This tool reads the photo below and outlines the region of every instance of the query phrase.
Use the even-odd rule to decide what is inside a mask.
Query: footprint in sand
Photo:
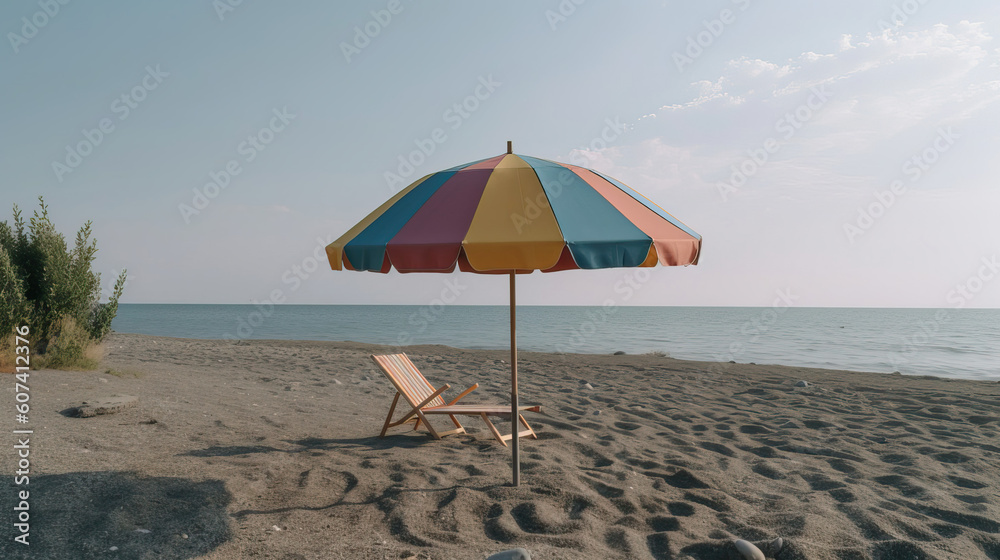
[[[647,538],[647,544],[650,554],[657,560],[667,560],[674,557],[670,548],[669,535],[663,532],[650,534]]]
[[[613,465],[614,461],[606,456],[597,451],[592,448],[585,445],[576,445],[581,454],[592,461],[592,467],[599,468],[607,467]]]
[[[624,494],[624,490],[611,486],[605,484],[601,482],[587,478],[582,478],[582,480],[594,489],[597,493],[606,498],[621,498]]]
[[[806,474],[801,477],[808,482],[812,490],[817,491],[826,491],[845,487],[844,483],[831,479],[823,474]]]
[[[773,433],[771,430],[763,426],[753,424],[740,426],[739,431],[744,434],[755,435],[765,434],[769,434]]]
[[[726,445],[712,442],[703,442],[699,445],[704,449],[718,453],[724,455],[728,457],[734,457],[735,453],[732,449],[727,446]]]
[[[695,509],[691,504],[684,502],[671,502],[667,504],[668,511],[674,516],[685,517],[694,515]]]
[[[841,503],[847,503],[854,502],[856,499],[855,495],[849,490],[845,488],[838,488],[838,489],[829,490],[829,494],[836,500]]]
[[[880,460],[886,463],[904,466],[912,466],[914,463],[914,457],[904,454],[892,453],[880,457]]]
[[[511,509],[511,516],[523,532],[538,534],[565,534],[579,530],[582,526],[580,522],[575,520],[563,519],[563,514],[545,502],[527,502],[518,505]]]
[[[723,501],[724,497],[718,499],[707,496],[703,496],[692,492],[685,492],[684,499],[688,501],[698,503],[716,511],[723,513],[728,512],[732,509]]]
[[[940,462],[954,464],[967,462],[971,460],[970,457],[962,453],[955,451],[942,453],[933,456]]]
[[[957,499],[966,503],[973,504],[979,504],[988,503],[989,500],[985,496],[968,495],[954,494],[953,497]]]
[[[957,486],[969,489],[980,489],[984,488],[988,485],[971,479],[958,476],[954,476],[948,475],[948,480]]]
[[[873,479],[877,483],[892,487],[905,497],[910,498],[922,499],[928,496],[926,489],[910,482],[910,478],[900,475],[888,475],[886,476],[880,476]]]
[[[772,480],[781,480],[786,478],[786,475],[784,474],[774,466],[769,463],[761,461],[754,464],[752,467],[753,472]]]

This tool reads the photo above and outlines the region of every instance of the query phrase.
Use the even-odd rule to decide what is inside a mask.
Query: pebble
[[[333,379],[334,384],[338,385],[342,385],[342,382],[337,379]]]
[[[148,529],[139,528],[135,530],[139,533],[148,534],[152,532]]]
[[[615,355],[624,355],[627,354],[623,351],[616,351],[612,354]]]
[[[182,539],[188,539],[189,537],[186,533],[182,533],[181,536]]]
[[[594,387],[589,383],[585,383],[583,386],[583,388],[588,389],[593,389]]]
[[[601,413],[601,411],[599,410],[595,410],[593,413],[593,415],[600,415]]]
[[[772,540],[769,546],[770,550],[770,556],[776,556],[783,548],[784,541],[780,536]]]
[[[108,549],[113,552],[114,552],[118,550],[118,547],[116,546],[112,546]]]
[[[736,548],[746,560],[766,560],[766,558],[762,551],[750,542],[743,540],[735,540],[734,544]]]
[[[531,560],[531,557],[528,551],[522,548],[515,549],[509,550],[490,555],[486,560]]]
[[[98,378],[100,382],[107,383],[108,381],[107,379],[103,378]]]
[[[808,387],[810,384],[808,382],[804,380],[800,380],[794,385],[797,387]]]

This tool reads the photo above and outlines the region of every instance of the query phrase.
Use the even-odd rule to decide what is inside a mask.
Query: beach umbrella
[[[650,200],[613,178],[582,167],[512,153],[510,141],[505,154],[430,174],[401,190],[325,249],[333,270],[421,272],[451,273],[457,268],[465,272],[509,275],[510,305],[512,463],[513,485],[519,484],[518,406],[515,278],[518,273],[625,267],[671,266],[697,264],[701,246],[701,237]]]

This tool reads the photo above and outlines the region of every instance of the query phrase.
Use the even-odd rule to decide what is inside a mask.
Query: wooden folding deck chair
[[[511,408],[503,405],[455,404],[478,387],[478,383],[471,386],[450,402],[446,404],[441,394],[451,387],[447,384],[436,390],[419,371],[406,354],[372,355],[372,359],[390,380],[397,390],[380,435],[384,438],[388,428],[412,422],[416,431],[423,424],[437,440],[449,434],[466,433],[456,416],[460,415],[481,417],[487,425],[495,438],[505,446],[512,435],[502,435],[490,420],[489,416],[509,415]],[[447,431],[438,431],[427,421],[427,415],[448,415],[457,428]],[[412,408],[402,419],[392,422],[392,417],[401,395]],[[526,429],[517,433],[519,437],[531,436],[537,440],[537,435],[519,412],[519,421]],[[540,412],[540,406],[518,406],[519,411]]]

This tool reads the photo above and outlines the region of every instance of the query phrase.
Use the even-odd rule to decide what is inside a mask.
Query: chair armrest
[[[401,419],[396,423],[400,423],[404,422],[421,410],[432,400],[437,397],[442,393],[450,388],[450,384],[445,384],[420,403]]]
[[[448,405],[452,405],[460,400],[479,387],[479,383],[475,383],[463,392],[457,397],[455,399],[448,403]]]
[[[445,384],[438,389],[423,401],[417,405],[416,409],[421,409],[426,406],[429,402],[437,397],[442,393],[450,388],[450,384]]]

